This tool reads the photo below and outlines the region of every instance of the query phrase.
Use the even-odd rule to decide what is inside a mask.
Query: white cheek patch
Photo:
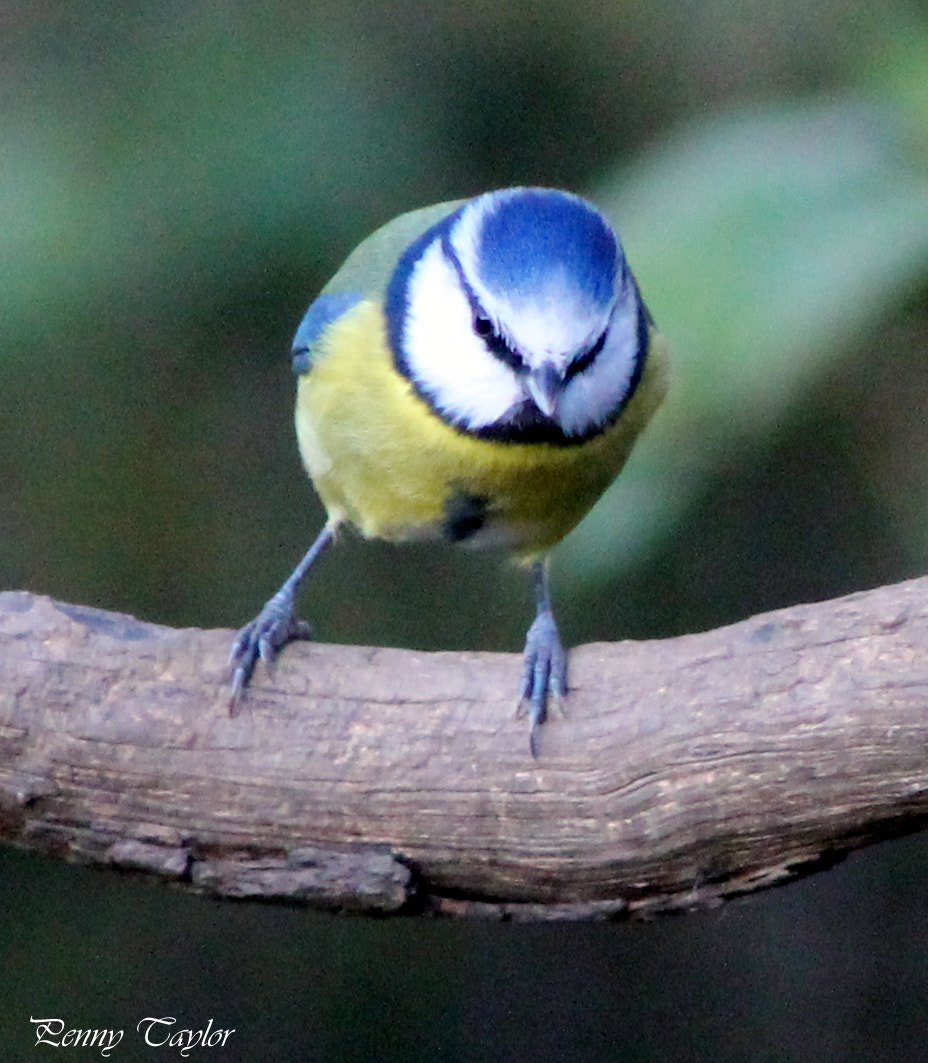
[[[437,407],[451,419],[473,429],[484,427],[502,419],[523,397],[522,389],[509,368],[492,355],[473,330],[472,310],[454,269],[443,254],[440,242],[436,241],[424,253],[411,272],[407,290],[407,304],[402,353],[411,377],[430,397]]]
[[[627,397],[638,358],[638,308],[636,300],[630,299],[616,308],[611,321],[605,346],[589,367],[572,378],[565,387],[558,409],[557,419],[567,435],[583,434],[591,429],[605,424]]]

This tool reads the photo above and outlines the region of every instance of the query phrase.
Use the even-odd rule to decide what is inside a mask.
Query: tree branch
[[[568,718],[554,716],[543,729],[539,760],[528,754],[525,722],[513,716],[519,662],[511,654],[433,653],[300,643],[287,647],[272,676],[259,668],[239,716],[229,718],[226,664],[230,632],[179,631],[23,593],[0,593],[0,836],[21,846],[160,876],[202,892],[364,911],[481,914],[518,918],[593,918],[700,907],[829,866],[855,847],[918,829],[928,820],[928,578],[818,604],[784,609],[711,632],[656,642],[587,645],[573,651]]]

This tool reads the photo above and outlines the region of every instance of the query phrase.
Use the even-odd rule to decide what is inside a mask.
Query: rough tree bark
[[[587,645],[573,651],[569,713],[546,724],[537,762],[528,753],[526,726],[511,710],[519,662],[512,655],[433,653],[300,643],[287,647],[272,676],[260,668],[238,717],[229,716],[226,661],[231,635],[226,631],[175,630],[23,593],[0,594],[0,836],[20,846],[155,875],[203,892],[371,912],[477,914],[517,918],[617,917],[699,907],[829,866],[853,848],[921,828],[928,817],[928,578],[819,604],[785,609],[706,633],[657,642]]]

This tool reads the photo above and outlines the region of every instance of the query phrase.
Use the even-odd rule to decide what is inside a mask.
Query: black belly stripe
[[[489,513],[490,501],[487,497],[463,490],[453,490],[446,499],[444,506],[445,517],[442,528],[444,534],[451,542],[462,542],[473,536],[486,525]]]

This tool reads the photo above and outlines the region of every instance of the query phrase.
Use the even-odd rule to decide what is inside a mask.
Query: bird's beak
[[[563,388],[564,379],[562,370],[553,362],[546,362],[529,372],[525,380],[525,385],[529,395],[542,414],[548,417],[553,417],[556,413]]]

